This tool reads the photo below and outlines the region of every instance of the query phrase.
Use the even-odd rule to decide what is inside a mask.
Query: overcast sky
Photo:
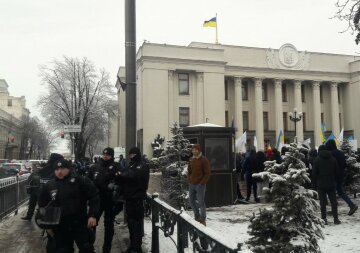
[[[360,50],[354,43],[354,36],[348,33],[340,34],[339,32],[346,28],[346,24],[331,18],[336,11],[335,0],[180,0],[137,0],[137,47],[145,40],[155,43],[186,45],[193,41],[214,43],[215,37],[215,29],[202,27],[203,22],[218,14],[219,43],[225,44],[270,48],[277,48],[286,43],[291,43],[299,50],[331,53],[354,54]],[[110,74],[111,80],[115,85],[117,68],[124,63],[124,0],[0,0],[0,78],[6,79],[12,96],[26,96],[27,106],[34,116],[39,113],[35,107],[37,99],[42,89],[39,78],[39,65],[47,64],[54,59],[59,59],[64,55],[71,57],[88,57],[99,68],[105,68]]]

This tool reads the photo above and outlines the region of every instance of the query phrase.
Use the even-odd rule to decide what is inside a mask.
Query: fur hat
[[[55,164],[55,169],[62,168],[69,168],[70,170],[71,166],[71,162],[63,158],[59,159]]]
[[[48,164],[52,164],[60,159],[64,158],[61,154],[55,153],[51,153],[51,154],[47,162]]]
[[[201,151],[201,149],[200,144],[194,144],[192,147],[192,149],[197,149],[200,153]]]
[[[108,155],[112,157],[114,157],[114,149],[110,147],[108,147],[103,150],[103,155],[107,154]]]

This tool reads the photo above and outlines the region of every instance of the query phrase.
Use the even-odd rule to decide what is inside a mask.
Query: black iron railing
[[[26,191],[27,180],[30,174],[24,174],[26,175],[16,176],[0,179],[0,220],[10,213],[15,212],[16,215],[18,211],[18,207],[28,199],[28,195]]]
[[[148,195],[146,202],[146,215],[151,216],[152,224],[152,238],[151,253],[160,253],[159,231],[163,230],[164,236],[170,238],[175,244],[178,253],[184,253],[184,249],[189,247],[189,240],[192,245],[193,252],[199,252],[203,253],[207,252],[226,253],[231,253],[240,252],[242,244],[240,243],[236,245],[229,245],[229,243],[222,240],[220,235],[218,235],[210,229],[197,222],[184,211],[175,209],[170,206],[166,203],[158,198],[158,194]],[[176,234],[176,240],[174,238]]]

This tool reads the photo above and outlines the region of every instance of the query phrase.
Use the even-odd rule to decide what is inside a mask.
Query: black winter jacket
[[[317,182],[317,187],[321,189],[325,189],[334,188],[336,187],[336,180],[338,173],[338,166],[336,160],[331,154],[328,150],[320,150],[319,153],[318,157],[316,158],[314,162],[314,166],[312,172],[314,181]]]
[[[68,221],[72,219],[83,219],[87,217],[97,217],[100,209],[100,202],[97,188],[95,186],[88,178],[73,174],[71,174],[62,179],[55,178],[46,183],[40,192],[38,202],[39,207],[44,207],[48,205],[61,208],[61,221]],[[52,203],[52,194],[56,194],[55,199]],[[89,204],[89,211],[87,211],[87,207]]]
[[[117,183],[121,185],[123,194],[126,200],[133,199],[145,199],[147,195],[146,193],[148,188],[149,176],[149,169],[146,163],[141,159],[135,160],[130,162],[123,172],[118,175],[117,179]]]
[[[116,175],[120,170],[120,167],[118,163],[114,162],[114,160],[112,159],[108,161],[105,161],[101,159],[100,161],[89,169],[88,177],[92,180],[97,188],[98,188],[100,197],[103,200],[111,200],[113,195],[113,189],[109,187],[109,183],[114,183]]]

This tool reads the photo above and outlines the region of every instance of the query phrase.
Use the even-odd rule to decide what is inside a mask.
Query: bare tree
[[[351,31],[352,34],[356,34],[355,40],[356,44],[359,44],[360,40],[360,28],[359,24],[360,18],[360,0],[337,0],[336,4],[335,5],[338,10],[337,11],[334,17],[339,19],[339,20],[347,22],[347,27],[343,32]]]
[[[50,125],[58,129],[62,129],[64,125],[81,125],[81,133],[74,133],[75,141],[75,153],[77,157],[84,157],[92,136],[97,131],[101,132],[105,130],[102,128],[103,122],[106,122],[107,113],[112,113],[111,100],[115,95],[110,83],[108,73],[104,70],[97,71],[93,63],[86,58],[81,59],[75,58],[64,57],[62,61],[55,60],[50,66],[42,66],[40,69],[40,75],[42,79],[42,84],[47,87],[47,93],[42,96],[38,102],[43,115],[47,120]]]

